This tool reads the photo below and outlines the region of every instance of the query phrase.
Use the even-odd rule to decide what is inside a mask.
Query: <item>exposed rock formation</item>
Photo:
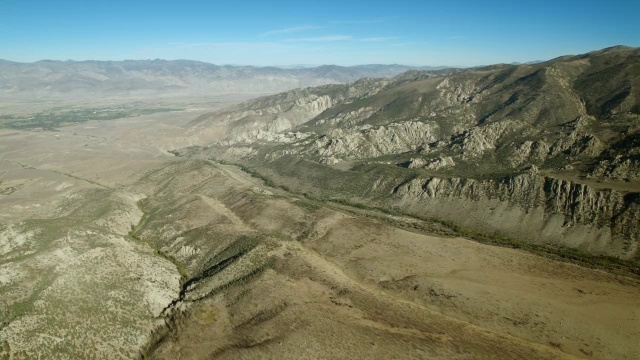
[[[312,146],[312,155],[314,147],[316,152],[320,157],[321,161],[326,158],[348,160],[368,158],[414,150],[419,147],[435,140],[434,129],[437,129],[437,124],[430,124],[408,121],[410,122],[395,123],[388,126],[382,126],[375,128],[370,125],[366,125],[344,130],[340,128],[333,130],[317,139]]]
[[[200,156],[221,158],[267,169],[273,174],[302,177],[306,185],[334,192],[340,180],[328,179],[330,171],[320,175],[325,181],[307,178],[304,171],[283,170],[282,158],[292,156],[351,171],[381,172],[370,184],[358,179],[359,186],[384,189],[382,185],[396,182],[393,200],[402,208],[417,213],[440,217],[475,228],[506,233],[518,238],[581,248],[588,252],[632,258],[636,254],[640,237],[638,202],[640,167],[640,79],[636,70],[640,63],[640,49],[617,47],[578,56],[569,56],[534,65],[502,65],[444,73],[408,73],[391,80],[364,80],[348,85],[299,90],[254,100],[223,112],[206,115],[193,122],[196,129],[223,124],[230,128],[226,139],[213,144]],[[312,166],[307,161],[299,166]]]
[[[595,190],[586,185],[539,175],[534,172],[497,180],[480,181],[471,179],[455,178],[444,179],[435,177],[427,179],[414,179],[398,187],[393,195],[399,198],[402,203],[417,212],[443,216],[455,221],[492,231],[504,231],[515,237],[537,242],[556,242],[560,240],[574,246],[583,248],[590,252],[609,255],[618,255],[629,259],[637,254],[640,237],[636,227],[640,220],[640,198],[636,194],[627,196],[614,190]],[[469,211],[469,207],[478,212],[466,219],[455,212]],[[506,218],[518,218],[516,222],[501,223]],[[479,212],[482,207],[486,207],[485,214]]]

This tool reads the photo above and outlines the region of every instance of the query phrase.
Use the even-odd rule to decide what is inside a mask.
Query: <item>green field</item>
[[[109,107],[105,108],[61,109],[26,115],[0,115],[0,128],[4,128],[22,130],[53,130],[62,126],[94,120],[111,120],[157,113],[183,110],[176,108],[146,108],[124,107]]]

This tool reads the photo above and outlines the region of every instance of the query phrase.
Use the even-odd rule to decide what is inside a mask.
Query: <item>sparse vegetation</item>
[[[89,108],[67,109],[65,108],[53,111],[44,112],[28,115],[0,115],[0,128],[4,128],[20,130],[47,130],[52,131],[62,126],[94,120],[112,120],[130,117],[152,114],[162,112],[179,111],[179,108],[146,108],[124,107],[116,107],[114,108]]]
[[[638,143],[634,91],[617,91],[616,80],[637,73],[625,66],[603,72],[611,65],[571,58],[524,66],[509,65],[434,73],[414,72],[393,80],[365,79],[349,85],[327,85],[261,98],[192,120],[161,116],[157,127],[145,118],[126,128],[127,121],[103,122],[95,132],[90,127],[62,128],[91,120],[111,120],[174,110],[160,100],[145,106],[104,104],[49,110],[41,103],[33,115],[0,115],[1,138],[12,141],[0,161],[0,197],[3,207],[0,228],[0,358],[138,356],[142,358],[232,357],[304,357],[309,349],[322,349],[323,357],[341,357],[351,351],[378,357],[403,357],[409,351],[437,358],[510,356],[547,359],[563,355],[623,357],[634,350],[634,338],[619,335],[636,330],[636,322],[628,314],[637,307],[640,261],[637,249],[638,193],[588,185],[591,177],[633,180]],[[577,233],[592,240],[553,241],[583,224],[588,231],[604,228],[620,238]],[[530,218],[551,225],[550,231],[521,237]],[[501,221],[522,222],[524,230],[501,226]],[[587,76],[604,85],[604,93],[590,82],[575,81]],[[591,319],[583,311],[602,312]]]
[[[298,202],[304,207],[330,206],[336,204],[359,210],[370,212],[378,212],[394,216],[401,216],[421,221],[421,223],[405,222],[380,216],[376,217],[392,225],[440,234],[447,236],[462,236],[486,244],[524,250],[535,254],[581,265],[610,271],[621,274],[633,274],[640,277],[640,262],[632,261],[626,261],[616,257],[590,254],[580,250],[560,245],[537,244],[512,238],[498,232],[487,233],[463,227],[451,221],[432,217],[423,217],[415,214],[402,211],[398,207],[374,206],[343,197],[315,196],[307,192],[297,192],[286,186],[279,185],[269,178],[243,164],[230,162],[222,160],[215,160],[216,162],[227,165],[239,167],[244,171],[261,180],[269,187],[281,189],[295,195],[303,197],[307,200]],[[355,213],[362,214],[364,212],[351,210]],[[450,231],[443,231],[443,227]]]

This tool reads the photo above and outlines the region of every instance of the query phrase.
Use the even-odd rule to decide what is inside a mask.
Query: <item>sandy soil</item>
[[[272,196],[248,196],[248,190],[258,186],[235,167],[215,165],[215,169],[199,170],[183,174],[184,180],[177,178],[163,188],[206,195],[208,199],[218,199],[215,212],[256,231],[273,236],[268,247],[275,261],[272,269],[246,283],[194,303],[172,336],[164,339],[153,352],[153,357],[168,359],[181,355],[190,358],[473,358],[562,358],[635,359],[640,357],[636,339],[640,333],[640,313],[637,304],[640,288],[637,280],[547,259],[518,250],[490,246],[459,238],[446,238],[403,230],[376,219],[345,212],[342,206],[310,210],[301,200],[276,189],[265,188]],[[171,207],[173,214],[189,213],[191,225],[182,232],[186,238],[198,228],[205,229],[211,240],[220,237],[207,219],[218,222],[189,203],[189,209],[163,196],[164,205]],[[203,247],[201,240],[193,239],[195,248]],[[216,179],[210,183],[202,183],[203,178]],[[173,220],[165,225],[173,229]],[[307,233],[302,242],[295,241]]]
[[[149,341],[151,332],[158,324],[157,316],[178,295],[180,275],[174,264],[158,256],[151,247],[137,242],[129,236],[131,226],[136,225],[143,215],[136,203],[145,193],[129,186],[151,169],[176,160],[166,149],[196,144],[218,135],[213,132],[205,134],[189,134],[183,126],[199,114],[210,109],[199,106],[182,111],[108,121],[91,121],[50,131],[24,131],[0,130],[0,359],[11,354],[12,358],[132,358]]]
[[[0,131],[0,358],[8,352],[15,357],[70,357],[133,358],[154,339],[148,355],[155,358],[264,358],[283,359],[350,358],[490,359],[497,358],[548,359],[565,358],[640,359],[640,284],[636,280],[535,256],[523,251],[489,246],[460,238],[446,238],[400,229],[376,218],[347,211],[342,207],[306,203],[304,199],[267,186],[235,167],[176,158],[166,150],[204,143],[225,134],[223,128],[194,133],[183,126],[207,109],[195,105],[184,111],[68,126],[53,132]],[[152,330],[164,323],[165,307],[180,296],[179,276],[196,276],[207,268],[217,270],[188,289],[172,326],[165,338],[152,337]],[[244,253],[227,254],[231,246],[248,236],[256,237],[257,245]],[[128,232],[140,225],[140,239],[133,238]]]
[[[638,281],[543,258],[513,249],[494,247],[459,238],[441,238],[387,227],[364,220],[347,218],[338,220],[325,235],[311,242],[309,246],[333,260],[352,277],[366,283],[373,284],[404,299],[421,304],[445,314],[486,328],[557,348],[573,355],[613,359],[640,357],[640,349],[635,341],[640,335],[640,309],[637,305],[640,292]]]

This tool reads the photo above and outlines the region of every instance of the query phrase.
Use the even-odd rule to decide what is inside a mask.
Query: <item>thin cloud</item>
[[[373,37],[369,38],[364,38],[359,41],[368,42],[383,42],[387,41],[396,40],[399,38],[397,37]]]
[[[286,34],[299,32],[316,29],[320,29],[325,28],[321,26],[309,25],[304,25],[302,26],[293,27],[287,28],[268,31],[259,35],[259,37],[266,37],[281,34]]]
[[[402,43],[399,43],[387,45],[390,47],[401,47],[406,46],[415,45],[415,42],[406,42]]]
[[[327,42],[346,41],[354,39],[349,35],[336,35],[334,36],[326,36],[306,38],[298,38],[286,39],[282,41],[286,43],[303,42]]]
[[[257,50],[273,48],[287,48],[288,45],[276,42],[206,42],[196,43],[172,42],[165,46],[153,47],[145,47],[139,51],[146,52],[167,51],[178,50],[182,51],[187,50],[220,49],[231,50]]]
[[[385,21],[384,19],[366,19],[362,20],[343,20],[331,21],[328,23],[333,24],[350,24],[348,25],[355,24],[366,24],[381,23]]]
[[[166,44],[173,47],[182,48],[189,48],[210,47],[214,48],[221,47],[231,47],[236,46],[240,47],[245,46],[283,46],[276,42],[250,42],[238,41],[236,42],[211,42],[193,43],[189,43],[175,42]]]

